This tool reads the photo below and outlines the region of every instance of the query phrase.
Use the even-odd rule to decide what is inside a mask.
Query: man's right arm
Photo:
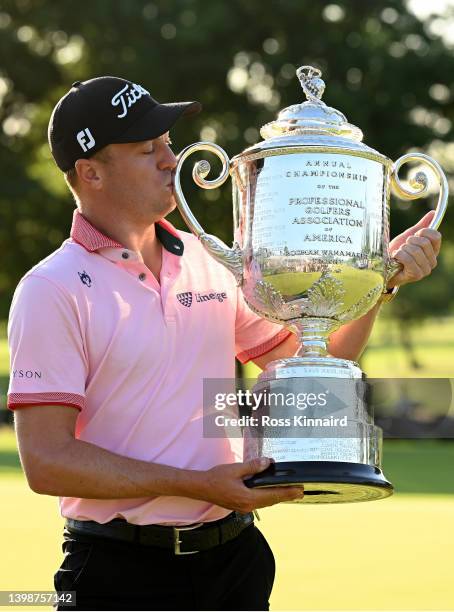
[[[248,489],[243,482],[244,477],[262,471],[270,462],[261,465],[259,460],[244,463],[220,465],[205,471],[183,469],[134,459],[116,454],[93,444],[75,438],[75,428],[77,409],[66,406],[48,406],[23,407],[15,411],[16,430],[21,460],[29,485],[37,493],[56,496],[99,499],[139,498],[165,495],[186,497],[209,502],[228,509],[244,512],[300,497],[303,491],[297,487],[283,487],[268,489]]]

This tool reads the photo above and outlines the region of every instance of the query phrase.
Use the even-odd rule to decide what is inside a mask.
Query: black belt
[[[191,554],[207,550],[234,539],[247,527],[253,523],[253,513],[243,514],[233,512],[225,518],[212,522],[180,526],[147,525],[141,526],[128,523],[123,519],[114,519],[106,524],[102,524],[92,521],[81,521],[73,519],[66,519],[66,529],[70,532],[77,534],[96,536],[148,546],[155,546],[173,551],[175,555]]]

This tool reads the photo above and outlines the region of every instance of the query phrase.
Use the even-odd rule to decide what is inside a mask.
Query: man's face
[[[137,143],[113,144],[106,147],[107,160],[102,164],[100,171],[103,181],[102,191],[108,200],[110,206],[120,213],[126,213],[134,219],[150,222],[163,217],[171,212],[176,206],[173,194],[173,172],[177,163],[176,158],[169,145],[171,144],[168,132],[158,138]]]

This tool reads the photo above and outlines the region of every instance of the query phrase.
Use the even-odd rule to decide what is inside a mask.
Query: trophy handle
[[[216,144],[205,142],[200,142],[184,148],[177,157],[178,163],[176,168],[174,181],[175,187],[175,196],[179,210],[188,227],[199,240],[211,256],[232,272],[239,286],[243,283],[243,275],[242,252],[238,244],[234,243],[231,249],[217,237],[206,233],[193,214],[185,198],[181,187],[180,176],[183,163],[192,153],[199,151],[207,151],[216,155],[222,163],[221,175],[212,180],[205,180],[211,169],[210,163],[206,160],[199,161],[194,165],[192,176],[195,183],[203,189],[213,189],[222,185],[229,178],[230,162],[225,151]]]
[[[416,175],[409,180],[410,189],[406,188],[401,182],[398,175],[400,169],[402,165],[408,162],[418,162],[427,165],[433,172],[438,179],[439,189],[439,195],[435,214],[429,226],[430,229],[438,229],[444,216],[446,211],[449,191],[447,179],[439,164],[433,158],[421,153],[411,153],[402,156],[393,165],[391,177],[391,184],[394,194],[402,199],[411,200],[417,199],[426,195],[428,191],[428,178],[425,172],[417,172]],[[394,275],[402,269],[402,265],[393,258],[391,258],[387,266],[387,272],[386,281],[390,280]]]

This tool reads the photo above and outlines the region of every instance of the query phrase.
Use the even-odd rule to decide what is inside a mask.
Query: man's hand
[[[302,498],[304,494],[303,487],[277,487],[258,489],[250,489],[244,485],[244,479],[267,468],[271,462],[268,458],[256,459],[243,463],[218,465],[203,473],[201,499],[222,507],[244,513],[250,512],[255,509],[273,505],[285,501],[291,501]]]
[[[402,285],[419,280],[430,274],[437,264],[437,257],[439,253],[441,244],[441,233],[428,227],[433,218],[435,211],[429,211],[418,223],[395,238],[390,242],[389,249],[390,255],[403,265],[403,269],[387,282],[387,288],[390,289],[396,285]]]
[[[50,405],[46,406],[30,406],[16,411],[15,420],[21,459],[30,488],[40,494],[91,499],[132,499],[162,496],[185,497],[211,502],[226,508],[246,512],[253,509],[301,497],[303,490],[298,487],[283,487],[259,490],[247,489],[242,479],[266,469],[271,462],[267,458],[262,466],[259,460],[236,464],[221,465],[208,470],[183,469],[122,456],[90,443],[74,438],[78,409],[66,406]]]

